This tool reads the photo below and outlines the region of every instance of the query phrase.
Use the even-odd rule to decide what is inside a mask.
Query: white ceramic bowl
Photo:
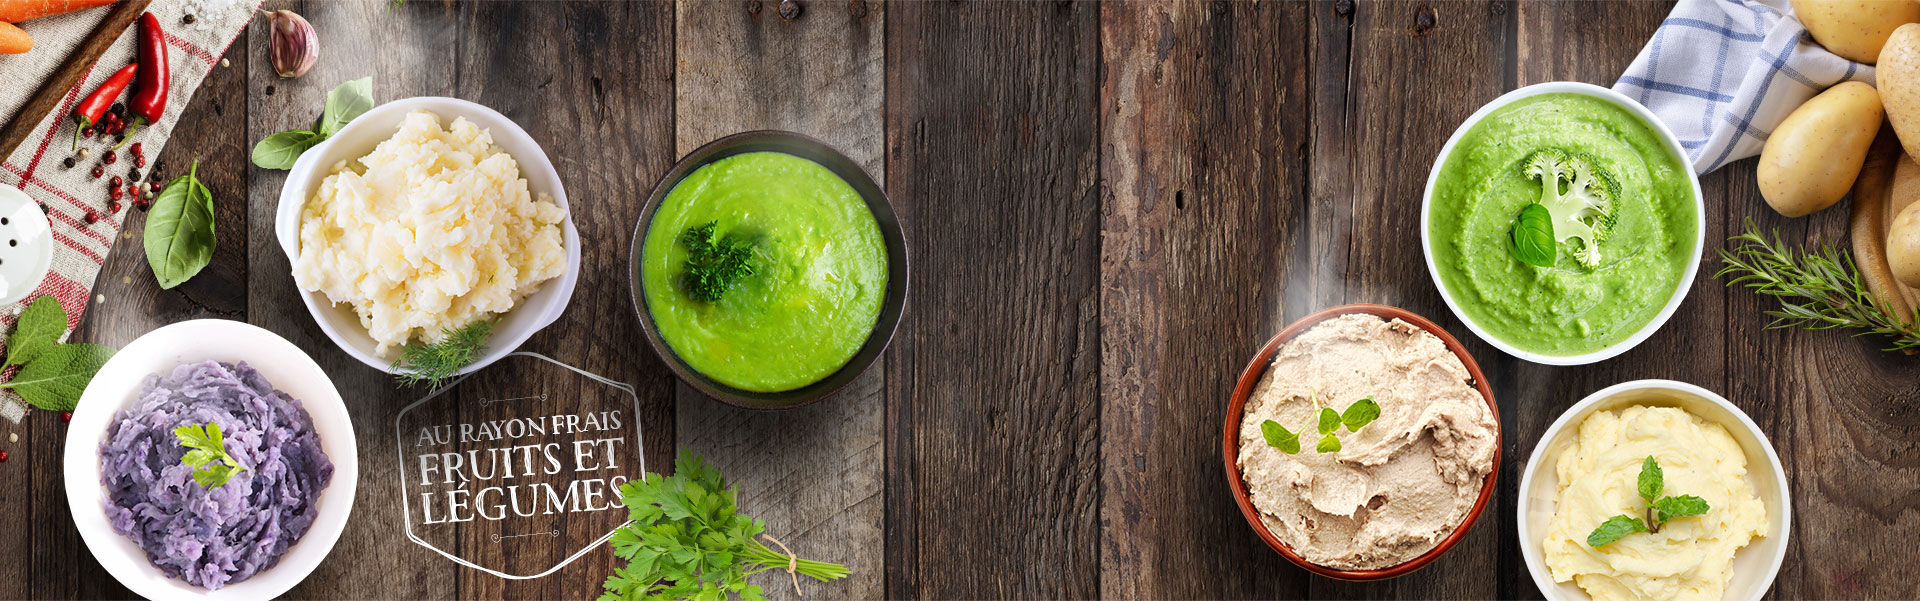
[[[496,323],[483,355],[457,373],[464,375],[479,370],[514,351],[532,335],[558,319],[568,305],[577,280],[580,262],[580,241],[558,173],[544,151],[522,128],[490,108],[460,99],[437,97],[417,97],[393,101],[370,110],[322,143],[305,151],[290,170],[282,189],[275,222],[276,238],[291,263],[298,257],[300,217],[305,202],[318,190],[334,163],[362,158],[395,133],[406,115],[415,110],[428,110],[439,116],[443,128],[460,116],[491,132],[495,144],[514,158],[532,194],[548,194],[568,216],[562,225],[568,267],[562,275],[541,285],[541,289],[523,300]],[[376,356],[376,346],[349,304],[334,305],[323,293],[301,290],[303,300],[321,329],[346,353],[370,367],[390,372],[393,358]]]
[[[1699,181],[1689,158],[1670,129],[1644,106],[1624,95],[1607,88],[1579,82],[1547,82],[1523,87],[1507,93],[1483,106],[1464,121],[1451,136],[1434,161],[1424,192],[1421,208],[1420,235],[1423,251],[1430,275],[1450,310],[1477,336],[1500,350],[1520,359],[1548,365],[1578,365],[1598,362],[1626,352],[1653,335],[1674,313],[1689,291],[1704,251],[1704,206]],[[1672,296],[1655,317],[1634,334],[1611,346],[1589,353],[1574,355],[1549,355],[1524,351],[1490,334],[1462,311],[1460,303],[1442,280],[1435,260],[1430,232],[1430,215],[1435,185],[1445,163],[1462,137],[1492,112],[1522,98],[1553,93],[1575,93],[1598,97],[1624,107],[1644,121],[1659,133],[1665,147],[1682,165],[1691,186],[1696,227],[1692,254]]]
[[[346,524],[356,494],[358,471],[356,439],[345,404],[330,379],[304,351],[270,331],[244,323],[224,320],[194,320],[164,326],[143,335],[115,354],[88,385],[71,417],[63,458],[65,488],[75,525],[92,554],[109,573],[135,593],[151,599],[267,599],[277,597],[305,579],[330,552]],[[316,502],[319,514],[308,532],[280,558],[278,564],[243,581],[213,592],[169,577],[153,566],[133,541],[112,529],[107,519],[98,448],[115,414],[133,404],[147,375],[157,373],[168,375],[179,365],[210,359],[226,362],[246,361],[279,390],[301,401],[310,416],[325,453],[336,468],[331,481]]]
[[[1762,430],[1743,411],[1719,395],[1693,384],[1667,380],[1638,380],[1614,385],[1594,393],[1572,406],[1550,426],[1535,447],[1524,468],[1517,503],[1517,530],[1523,557],[1532,578],[1547,599],[1557,601],[1588,601],[1592,598],[1574,583],[1555,583],[1545,563],[1541,541],[1556,508],[1559,486],[1555,465],[1562,452],[1577,437],[1578,425],[1595,412],[1619,409],[1634,405],[1679,407],[1703,419],[1724,426],[1746,454],[1748,481],[1766,508],[1769,535],[1756,539],[1738,551],[1732,562],[1732,577],[1723,599],[1730,601],[1760,600],[1769,589],[1783,563],[1791,534],[1792,506],[1787,480],[1778,456]]]

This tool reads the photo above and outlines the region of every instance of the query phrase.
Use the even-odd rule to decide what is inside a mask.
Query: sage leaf
[[[1341,420],[1350,432],[1356,432],[1362,427],[1379,417],[1381,409],[1377,402],[1371,397],[1366,397],[1351,404],[1341,416]]]
[[[251,154],[253,164],[264,169],[290,169],[301,155],[308,149],[324,140],[324,137],[314,132],[305,130],[290,130],[273,134],[257,143]]]
[[[1526,264],[1542,267],[1551,266],[1555,261],[1558,249],[1555,239],[1551,213],[1542,204],[1532,203],[1521,209],[1512,232],[1515,257]]]
[[[1274,420],[1269,419],[1262,422],[1261,427],[1263,437],[1269,446],[1278,449],[1287,454],[1297,454],[1300,450],[1299,435],[1289,431]]]
[[[114,352],[112,348],[91,344],[61,344],[46,350],[22,367],[14,379],[0,386],[14,390],[30,405],[50,411],[70,411],[75,407],[86,386]]]
[[[210,263],[217,242],[215,232],[211,192],[197,180],[197,160],[187,175],[175,178],[153,202],[145,228],[144,248],[151,268],[162,289],[171,289],[193,277]]]
[[[1664,497],[1652,503],[1652,507],[1658,514],[1658,519],[1663,523],[1671,519],[1704,514],[1711,508],[1703,498],[1691,495]]]
[[[1647,526],[1642,520],[1625,515],[1617,515],[1608,519],[1595,529],[1587,538],[1587,543],[1591,547],[1599,547],[1616,541],[1629,534],[1647,531]]]
[[[332,136],[354,119],[373,108],[373,100],[371,88],[371,76],[342,83],[329,92],[319,125],[318,133],[322,139]]]
[[[14,332],[7,340],[7,353],[5,365],[21,365],[29,362],[42,353],[55,346],[60,336],[65,333],[68,323],[66,312],[57,300],[50,296],[43,296],[30,303],[17,320]]]
[[[1342,447],[1340,440],[1331,434],[1325,434],[1318,442],[1315,450],[1319,453],[1332,453],[1340,451]]]
[[[1341,417],[1339,413],[1330,408],[1322,408],[1318,415],[1318,433],[1325,435],[1330,435],[1341,426]]]
[[[1638,478],[1638,494],[1646,501],[1651,503],[1660,496],[1663,488],[1663,472],[1654,457],[1650,456],[1643,461],[1642,469]]]

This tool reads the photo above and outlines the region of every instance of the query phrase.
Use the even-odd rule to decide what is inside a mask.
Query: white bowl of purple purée
[[[158,328],[129,343],[107,362],[87,387],[72,414],[63,459],[68,504],[78,532],[102,567],[136,594],[152,599],[266,599],[280,596],[305,579],[329,553],[345,526],[355,497],[358,474],[355,436],[343,401],[330,379],[303,350],[272,332],[239,321],[192,320]],[[102,447],[111,432],[125,433],[135,426],[120,423],[122,411],[154,405],[145,393],[150,375],[158,375],[163,388],[180,367],[181,378],[234,373],[233,385],[261,386],[248,370],[236,369],[242,361],[272,388],[299,403],[268,402],[268,413],[291,419],[265,432],[246,433],[246,423],[233,424],[233,415],[221,414],[229,423],[225,446],[243,464],[254,460],[262,470],[235,473],[229,491],[298,490],[310,498],[297,517],[274,519],[275,529],[294,522],[307,527],[298,537],[288,533],[245,540],[242,549],[257,544],[278,550],[277,539],[290,542],[282,554],[263,560],[257,547],[238,558],[193,546],[217,563],[206,571],[218,573],[223,558],[233,566],[255,566],[247,578],[212,589],[191,584],[159,567],[140,543],[118,530],[108,512],[115,496],[124,500],[128,463],[103,467],[104,457],[124,457],[124,446]],[[152,453],[180,453],[184,447],[161,447],[164,431],[148,429]],[[165,505],[162,480],[179,474],[164,469],[153,481],[154,504]],[[208,361],[229,365],[228,370],[191,367]],[[134,521],[139,514],[122,511],[118,522],[152,524]],[[325,461],[316,461],[310,449],[316,440]],[[116,478],[116,493],[103,480],[103,471]],[[300,420],[294,406],[303,408],[312,433]],[[284,449],[306,446],[305,457]],[[190,527],[194,519],[211,519],[203,514],[185,517]],[[253,398],[260,403],[279,397],[269,394]],[[194,493],[216,498],[214,488]],[[330,461],[331,477],[319,475]],[[305,484],[293,481],[306,471]],[[189,480],[177,490],[198,485]],[[228,495],[229,499],[264,495]]]

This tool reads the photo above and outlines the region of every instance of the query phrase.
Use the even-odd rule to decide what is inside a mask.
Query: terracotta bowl
[[[1229,487],[1242,515],[1250,526],[1269,547],[1293,563],[1311,572],[1331,578],[1353,581],[1383,580],[1398,577],[1420,569],[1448,551],[1469,531],[1488,503],[1495,489],[1500,463],[1499,415],[1497,406],[1481,369],[1455,337],[1425,318],[1396,307],[1368,304],[1351,304],[1323,309],[1292,323],[1267,342],[1245,367],[1232,394],[1226,414],[1223,437],[1223,455]],[[1468,371],[1476,388],[1486,400],[1495,422],[1495,451],[1492,468],[1473,507],[1456,529],[1433,549],[1402,564],[1379,570],[1339,570],[1309,562],[1284,543],[1265,526],[1251,500],[1237,463],[1240,424],[1246,403],[1280,347],[1292,338],[1321,322],[1337,316],[1357,313],[1402,320],[1432,333],[1457,355]]]

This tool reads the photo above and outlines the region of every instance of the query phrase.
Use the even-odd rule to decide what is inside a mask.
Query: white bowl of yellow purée
[[[296,272],[301,249],[303,211],[337,163],[364,158],[399,131],[411,112],[426,111],[437,117],[441,129],[449,128],[460,117],[489,133],[495,148],[511,157],[533,198],[548,197],[566,214],[560,222],[564,268],[558,275],[539,284],[538,290],[514,303],[509,311],[492,316],[494,324],[483,353],[458,374],[475,372],[514,351],[532,335],[558,319],[568,305],[577,280],[581,258],[579,237],[568,209],[568,200],[557,171],[542,148],[526,131],[496,110],[465,100],[440,97],[419,97],[396,100],[373,108],[323,142],[305,151],[291,168],[281,193],[274,226],[277,240]],[[349,302],[335,303],[322,291],[300,289],[301,298],[323,332],[347,354],[373,368],[389,372],[399,351],[389,348],[385,354]],[[441,272],[458,271],[455,267],[443,267]]]
[[[1598,598],[1572,581],[1556,582],[1548,564],[1546,540],[1550,535],[1562,488],[1557,465],[1565,452],[1579,444],[1583,421],[1603,411],[1621,415],[1632,407],[1677,408],[1723,429],[1737,445],[1739,457],[1745,460],[1744,482],[1764,507],[1764,516],[1748,526],[1764,529],[1764,535],[1755,537],[1733,554],[1724,593],[1697,601],[1747,601],[1760,599],[1767,593],[1783,563],[1791,530],[1792,511],[1788,484],[1780,460],[1761,428],[1743,411],[1718,394],[1692,384],[1667,380],[1641,380],[1617,384],[1594,393],[1572,406],[1550,426],[1532,452],[1523,471],[1517,506],[1518,537],[1526,566],[1545,598],[1558,601],[1586,601]],[[1674,570],[1680,579],[1713,571],[1699,568],[1688,557],[1630,557],[1612,554],[1613,566],[1629,566],[1646,570]],[[1669,463],[1661,468],[1667,473],[1665,495],[1715,496],[1711,490],[1686,490],[1686,468]],[[1720,523],[1732,509],[1724,501],[1703,516],[1676,518],[1667,528],[1697,527],[1701,523]],[[1637,499],[1634,477],[1640,472],[1637,466],[1623,471],[1618,482],[1605,485],[1621,489],[1617,494]],[[1722,460],[1734,459],[1731,450],[1689,447],[1696,461],[1723,454]],[[1584,553],[1605,553],[1588,547],[1583,540],[1574,547]],[[1603,549],[1629,541],[1625,537]],[[1628,536],[1657,536],[1648,532]],[[1682,588],[1677,598],[1687,598]],[[1693,525],[1679,520],[1697,520]]]

